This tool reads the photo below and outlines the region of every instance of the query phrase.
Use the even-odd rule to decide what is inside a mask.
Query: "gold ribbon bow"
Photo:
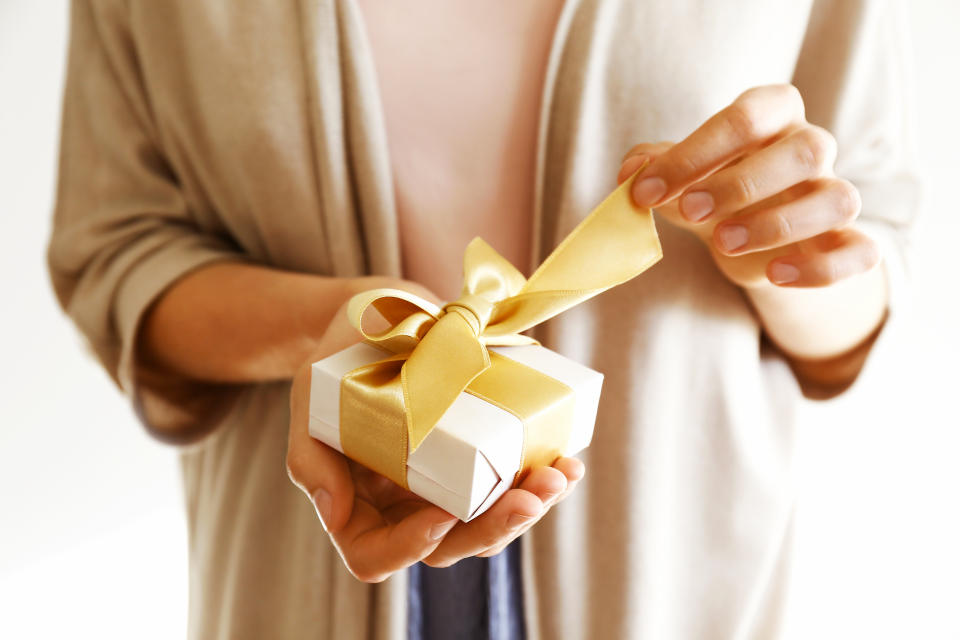
[[[637,276],[663,257],[651,211],[639,209],[629,197],[630,178],[611,194],[569,234],[528,279],[478,236],[467,247],[464,259],[464,285],[460,298],[441,307],[403,290],[380,288],[357,294],[350,300],[347,312],[351,321],[367,341],[393,352],[392,356],[349,372],[341,381],[340,431],[342,448],[349,457],[406,487],[406,458],[417,449],[459,394],[492,365],[487,347],[536,344],[524,331],[597,294]],[[371,305],[389,322],[389,329],[370,335],[363,329],[363,315]]]

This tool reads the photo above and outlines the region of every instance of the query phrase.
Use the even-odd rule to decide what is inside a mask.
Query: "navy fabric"
[[[493,558],[465,558],[449,568],[437,569],[418,563],[408,569],[409,589],[408,612],[408,640],[525,640],[519,539]]]

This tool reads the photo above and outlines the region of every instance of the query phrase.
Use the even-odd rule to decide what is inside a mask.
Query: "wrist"
[[[792,288],[773,285],[751,287],[745,290],[757,313],[766,336],[786,357],[806,395],[813,397],[828,397],[845,390],[858,375],[886,319],[888,295],[885,273],[880,267],[826,287],[812,288]]]
[[[754,306],[767,335],[790,358],[808,361],[828,360],[846,353],[864,342],[882,323],[886,313],[888,299],[885,275],[880,267],[825,287],[803,288],[782,287],[771,284],[753,286],[744,290]]]
[[[795,357],[787,357],[788,362],[807,397],[821,399],[832,397],[848,388],[857,377],[886,321],[886,312],[879,323],[869,335],[859,343],[842,353],[825,359],[807,359]]]

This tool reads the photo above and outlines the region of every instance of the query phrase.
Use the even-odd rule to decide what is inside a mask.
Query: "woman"
[[[803,395],[834,395],[853,383],[890,306],[886,274],[896,273],[897,255],[876,245],[900,237],[912,214],[913,184],[903,124],[898,15],[886,2],[818,1],[775,6],[757,0],[693,9],[666,2],[449,3],[438,0],[396,4],[335,0],[259,4],[75,2],[56,219],[48,258],[57,294],[153,434],[185,446],[182,456],[190,527],[192,637],[398,638],[479,617],[492,637],[603,638],[771,637],[780,629],[789,581],[795,410]],[[527,274],[608,191],[650,159],[630,189],[636,202],[657,208],[665,258],[650,272],[563,314],[536,331],[541,342],[607,375],[593,444],[583,455],[537,471],[480,518],[465,524],[404,494],[305,435],[307,364],[355,340],[339,309],[354,291],[390,284],[446,300],[456,295],[465,240],[480,234]],[[435,586],[462,584],[488,569],[505,612],[477,594],[444,598]],[[436,575],[416,561],[462,573]],[[497,553],[524,531],[521,548]]]

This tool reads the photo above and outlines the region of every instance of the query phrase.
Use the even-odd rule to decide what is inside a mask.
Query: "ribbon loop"
[[[345,437],[367,450],[357,459],[395,480],[405,472],[406,448],[413,452],[456,399],[477,377],[492,366],[487,346],[533,344],[537,342],[522,332],[601,292],[637,276],[663,257],[650,209],[640,210],[628,196],[633,176],[612,193],[566,237],[529,279],[479,237],[470,242],[464,254],[464,286],[460,297],[442,308],[418,296],[397,289],[376,289],[355,295],[348,305],[348,317],[365,339],[398,355],[362,369],[341,390],[351,396],[350,407],[361,401],[372,405],[366,413],[357,409],[356,415],[383,416],[383,422],[405,431],[385,443],[384,437]],[[363,315],[372,305],[388,323],[388,329],[369,333],[363,329]],[[360,421],[341,421],[341,434],[366,428]],[[542,460],[544,456],[528,455],[525,444],[525,459]],[[386,453],[402,444],[403,452]],[[396,371],[398,359],[403,361],[398,377]]]
[[[402,353],[412,351],[441,315],[443,311],[430,301],[403,290],[388,288],[377,288],[357,294],[349,300],[347,310],[348,318],[366,341],[389,350],[394,353]],[[387,328],[379,332],[368,332],[364,326],[364,318],[370,307],[374,308],[388,324]]]

